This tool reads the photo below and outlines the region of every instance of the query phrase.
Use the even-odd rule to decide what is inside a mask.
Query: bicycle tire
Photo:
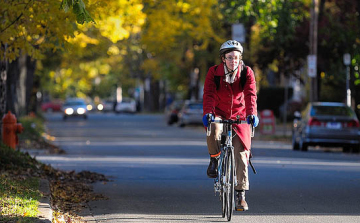
[[[225,161],[226,157],[224,156],[220,165],[221,165],[220,178],[221,192],[220,196],[222,205],[222,217],[225,218],[226,214],[226,191],[224,182],[225,170]]]
[[[228,153],[226,167],[227,165],[226,172],[226,184],[227,188],[226,193],[226,210],[227,220],[230,221],[233,213],[234,207],[234,159],[233,152],[230,150],[228,150]]]

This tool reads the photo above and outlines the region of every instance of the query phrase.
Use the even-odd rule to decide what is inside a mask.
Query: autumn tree
[[[56,0],[44,1],[21,1],[0,1],[0,8],[1,13],[0,22],[0,42],[1,50],[0,54],[1,66],[1,115],[8,109],[16,113],[16,114],[29,112],[30,96],[33,93],[32,88],[36,64],[35,60],[43,58],[46,51],[50,50],[54,51],[62,49],[67,46],[66,36],[72,36],[75,29],[74,22],[83,23],[92,19],[85,9],[85,6],[82,0],[67,2],[63,4],[66,10],[71,8],[74,13],[67,13],[60,8],[61,2]]]
[[[199,69],[199,75],[204,77],[209,67],[209,60],[213,63],[217,56],[217,51],[212,46],[218,46],[224,39],[222,38],[223,34],[221,30],[220,20],[221,16],[217,6],[218,2],[213,0],[177,1],[157,1],[145,0],[145,11],[147,18],[142,35],[141,40],[143,44],[146,55],[143,66],[145,72],[153,80],[167,80],[167,87],[170,92],[189,92],[190,88],[190,75]],[[183,97],[187,98],[193,97],[197,98],[198,92],[198,84],[201,77],[197,76],[193,82],[196,82],[194,91]]]
[[[38,74],[42,76],[44,89],[51,94],[60,97],[74,96],[78,97],[93,96],[109,97],[112,89],[117,85],[125,86],[128,82],[127,75],[129,68],[124,59],[128,53],[127,39],[133,34],[137,33],[141,30],[141,26],[144,22],[145,16],[142,12],[143,7],[141,1],[135,0],[130,1],[113,1],[89,2],[88,8],[96,23],[89,23],[82,25],[77,25],[78,30],[74,33],[73,37],[68,36],[67,41],[70,46],[69,50],[62,52],[57,59],[60,63],[52,63],[53,58],[48,58],[40,62],[45,66],[38,70]],[[54,80],[54,83],[47,84],[50,79]]]

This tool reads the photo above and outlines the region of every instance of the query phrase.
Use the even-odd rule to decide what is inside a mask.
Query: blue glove
[[[206,127],[208,127],[209,123],[209,119],[212,121],[214,121],[214,116],[210,113],[206,114],[203,116],[202,122],[203,120],[203,125]]]
[[[247,123],[249,124],[253,124],[254,127],[257,127],[259,123],[259,118],[255,115],[251,115],[247,116]]]

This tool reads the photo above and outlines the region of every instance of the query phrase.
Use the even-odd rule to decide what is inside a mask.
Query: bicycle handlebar
[[[215,123],[236,124],[247,124],[249,123],[245,120],[236,119],[236,120],[227,119],[223,120],[217,120],[211,121],[211,118],[209,118],[208,122],[209,124],[207,128],[207,136],[210,136],[211,132],[211,123]],[[254,132],[255,128],[252,123],[251,126],[251,137],[254,137]]]

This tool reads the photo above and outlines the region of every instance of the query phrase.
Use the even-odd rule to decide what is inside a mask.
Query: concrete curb
[[[49,181],[45,179],[40,179],[40,182],[39,189],[42,194],[42,196],[39,201],[38,209],[39,213],[38,216],[39,220],[36,222],[47,223],[51,223],[52,221],[52,209],[50,205],[50,195],[51,197],[50,186]]]

